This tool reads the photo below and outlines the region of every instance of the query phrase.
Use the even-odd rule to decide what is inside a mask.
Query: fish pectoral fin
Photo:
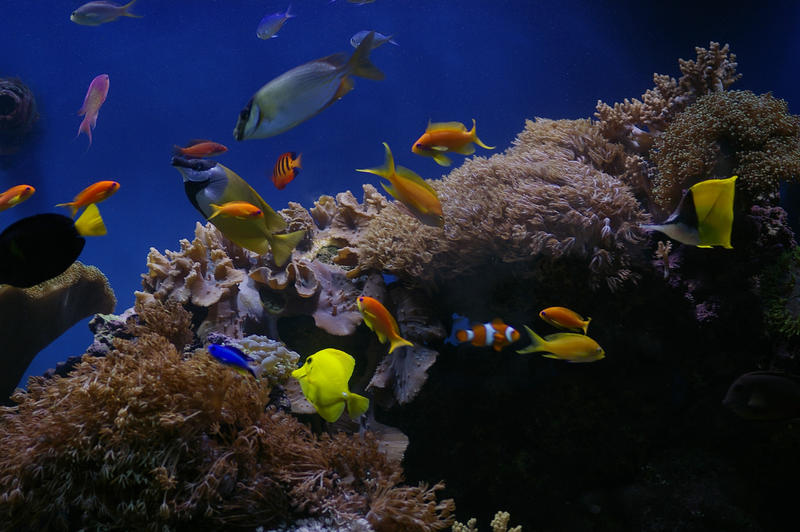
[[[427,148],[434,151],[442,152],[445,152],[449,150],[450,149],[446,146],[442,146],[434,145],[436,146],[431,146]]]

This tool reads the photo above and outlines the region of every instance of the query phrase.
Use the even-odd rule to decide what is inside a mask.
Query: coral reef
[[[638,225],[648,220],[627,186],[603,170],[619,166],[619,150],[607,143],[590,120],[538,120],[528,122],[509,150],[488,159],[473,157],[441,180],[431,182],[444,207],[445,229],[423,226],[393,203],[381,211],[360,239],[357,247],[358,267],[348,275],[353,276],[371,270],[389,272],[406,279],[430,284],[483,270],[492,263],[520,263],[523,276],[532,262],[543,257],[553,260],[570,257],[582,260],[594,284],[604,283],[613,289],[632,276],[629,266],[629,254],[642,239]]]
[[[0,155],[8,155],[18,151],[27,134],[31,131],[39,117],[34,96],[29,87],[20,80],[12,78],[0,78]]]
[[[665,209],[672,210],[677,204],[683,190],[699,181],[713,177],[723,178],[738,174],[737,192],[747,197],[747,203],[776,204],[779,182],[785,180],[796,181],[800,173],[800,117],[788,113],[786,101],[774,98],[771,94],[757,95],[749,91],[725,91],[711,93],[703,96],[676,117],[656,140],[652,156],[658,170],[652,193],[656,202]]]
[[[4,357],[4,369],[0,383],[0,393],[4,402],[17,385],[36,354],[78,321],[95,313],[113,311],[116,299],[105,276],[95,267],[76,262],[60,275],[33,287],[24,289],[7,286],[0,287],[0,307],[3,318],[0,324],[4,340],[4,349],[9,356]]]
[[[490,522],[491,532],[522,532],[522,526],[519,526],[508,528],[508,524],[510,521],[510,515],[508,512],[498,511]],[[455,522],[452,528],[452,532],[478,532],[477,523],[477,519],[471,517],[466,524]]]
[[[653,74],[655,88],[649,90],[639,99],[626,99],[621,103],[616,103],[612,107],[598,100],[595,116],[599,121],[600,133],[611,141],[621,143],[628,151],[644,153],[652,147],[654,138],[664,131],[674,118],[679,113],[698,98],[710,92],[724,91],[742,76],[736,73],[736,56],[730,52],[727,44],[722,47],[717,43],[712,41],[708,48],[696,47],[696,60],[678,60],[682,76],[678,81],[667,75]]]
[[[764,303],[764,312],[765,324],[772,334],[790,338],[800,336],[800,282],[798,282],[800,275],[800,247],[795,247],[784,252],[775,263],[767,267],[761,277],[761,286]]]
[[[113,350],[103,357],[88,356],[66,377],[30,379],[28,391],[18,391],[13,397],[18,405],[0,409],[0,441],[5,451],[0,459],[0,514],[5,525],[16,530],[103,528],[156,530],[182,528],[208,529],[266,526],[301,517],[330,517],[340,521],[365,518],[376,531],[428,531],[444,529],[452,523],[452,500],[437,501],[435,494],[443,486],[399,486],[402,479],[398,466],[387,461],[370,433],[363,437],[341,434],[318,437],[289,415],[269,408],[269,380],[243,377],[215,361],[202,350],[186,358],[172,341],[188,337],[189,314],[176,305],[166,307],[156,301],[148,312],[138,305],[138,318],[129,320],[132,340],[115,340]]]

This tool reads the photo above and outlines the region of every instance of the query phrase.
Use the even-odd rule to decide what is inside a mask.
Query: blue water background
[[[422,133],[428,120],[477,122],[480,139],[505,150],[529,117],[576,118],[592,116],[598,98],[609,103],[640,95],[651,86],[653,72],[679,76],[677,58],[694,59],[694,46],[707,46],[711,40],[732,45],[744,77],[733,88],[767,92],[788,100],[795,114],[800,44],[800,8],[796,2],[633,2],[490,0],[382,0],[363,6],[325,0],[294,0],[291,9],[298,16],[285,23],[277,38],[266,41],[256,38],[256,27],[264,14],[285,11],[288,2],[241,0],[140,0],[132,10],[145,18],[125,18],[95,28],[70,23],[69,13],[83,2],[58,0],[3,0],[0,19],[0,76],[18,76],[34,90],[42,118],[24,151],[0,162],[0,190],[22,182],[36,186],[37,192],[28,202],[0,214],[0,227],[39,212],[66,212],[54,207],[96,180],[119,180],[121,191],[100,206],[110,234],[88,240],[80,261],[99,267],[108,277],[118,299],[117,313],[132,305],[149,248],[177,250],[180,238],[191,238],[199,215],[187,200],[179,173],[169,166],[171,147],[194,138],[209,138],[226,144],[231,150],[217,159],[249,181],[276,210],[295,200],[309,208],[320,195],[351,189],[360,199],[362,182],[379,183],[377,178],[353,170],[383,164],[382,140],[392,146],[397,162],[428,178],[440,178],[448,170],[410,152],[411,143]],[[299,64],[340,51],[351,52],[349,37],[366,28],[394,35],[400,46],[385,45],[373,52],[372,60],[386,75],[384,82],[356,79],[355,90],[314,118],[274,138],[236,142],[231,135],[239,111],[264,83]],[[102,72],[110,75],[110,92],[97,121],[92,147],[86,152],[86,136],[75,137],[81,119],[76,115],[91,79]],[[92,339],[85,319],[44,350],[29,367],[29,374],[39,374],[67,356],[82,353]],[[283,192],[275,189],[268,177],[276,158],[285,151],[303,152],[304,170]],[[478,155],[495,154],[478,148]]]

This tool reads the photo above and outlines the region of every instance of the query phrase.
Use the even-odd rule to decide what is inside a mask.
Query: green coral
[[[769,94],[757,95],[749,91],[719,91],[705,95],[677,116],[664,133],[656,139],[652,158],[659,172],[652,191],[655,202],[666,210],[672,210],[677,204],[684,189],[700,181],[713,177],[722,178],[738,174],[737,191],[744,193],[752,203],[774,203],[777,197],[779,181],[796,180],[800,174],[800,117],[788,113],[786,102]]]
[[[761,278],[761,286],[764,303],[764,315],[767,328],[774,333],[789,337],[800,336],[800,247],[796,247],[783,253],[776,262],[763,271]]]

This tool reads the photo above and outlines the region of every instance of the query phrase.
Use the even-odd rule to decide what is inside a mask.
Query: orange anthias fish
[[[472,155],[475,151],[474,143],[486,149],[495,149],[486,145],[476,136],[476,127],[475,122],[473,118],[473,127],[469,132],[461,122],[429,123],[425,132],[412,146],[412,152],[424,156],[431,156],[440,166],[450,166],[452,162],[443,152],[458,152],[463,155]]]
[[[100,203],[115,193],[120,187],[119,183],[115,181],[100,181],[91,185],[83,190],[76,196],[72,202],[59,204],[55,206],[61,206],[70,207],[72,217],[74,217],[78,210],[91,204]]]
[[[211,203],[210,206],[214,212],[207,218],[210,220],[218,215],[222,215],[240,219],[259,218],[263,217],[263,211],[251,203],[243,201],[232,201],[219,205]]]
[[[591,318],[585,319],[574,311],[564,307],[550,307],[540,311],[539,316],[546,322],[558,328],[574,330],[580,330],[586,335]]]
[[[35,192],[35,188],[32,186],[23,184],[15,186],[0,194],[0,211],[3,211],[16,205],[26,200]]]
[[[366,296],[360,296],[357,301],[358,308],[362,315],[367,326],[376,333],[381,343],[385,343],[388,339],[390,343],[389,353],[401,346],[413,346],[413,343],[401,337],[399,333],[399,329],[396,321],[388,310],[376,299]]]
[[[102,74],[95,77],[90,84],[86,94],[84,102],[77,115],[84,117],[79,127],[78,136],[82,132],[86,134],[89,138],[89,148],[92,143],[92,131],[95,127],[99,110],[106,99],[109,88],[109,76],[106,74]]]
[[[517,330],[503,322],[500,318],[496,318],[488,323],[474,325],[469,329],[462,328],[461,322],[467,322],[466,318],[460,317],[454,324],[454,330],[455,338],[460,342],[469,342],[475,346],[491,346],[494,350],[499,352],[504,348],[520,339],[520,334]]]
[[[388,180],[391,185],[382,184],[383,188],[412,212],[423,224],[442,227],[444,223],[442,207],[435,190],[419,176],[411,170],[401,166],[395,166],[392,154],[388,144],[384,142],[385,152],[385,163],[383,167],[367,169],[357,169],[357,171],[375,174]]]
[[[279,156],[272,172],[272,180],[277,189],[281,190],[297,176],[302,168],[301,163],[301,154],[294,152],[287,152]]]
[[[173,153],[188,158],[202,158],[215,156],[227,152],[228,148],[221,144],[212,141],[199,139],[190,141],[187,147],[174,146]]]

